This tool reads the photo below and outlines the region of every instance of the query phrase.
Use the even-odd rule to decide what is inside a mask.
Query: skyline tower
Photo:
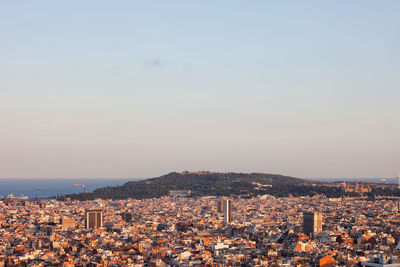
[[[232,219],[232,200],[228,199],[223,199],[223,206],[224,220],[224,224],[228,224],[231,223]]]
[[[103,227],[103,213],[101,209],[86,209],[85,214],[85,228],[88,229],[95,228],[99,228]]]
[[[223,213],[224,211],[224,207],[223,209],[224,205],[224,200],[227,198],[222,197],[218,199],[217,202],[217,210],[219,213]]]
[[[322,230],[322,213],[318,212],[304,212],[303,215],[303,230],[304,234],[309,235],[311,234],[314,237],[319,234]]]

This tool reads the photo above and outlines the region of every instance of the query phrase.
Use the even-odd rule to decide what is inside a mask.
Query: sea
[[[398,178],[304,178],[308,180],[309,180],[325,182],[344,182],[342,181],[349,182],[370,182],[389,183],[398,183]]]
[[[15,196],[26,196],[32,198],[38,197],[43,198],[66,194],[82,193],[85,189],[89,192],[91,192],[98,188],[110,186],[119,186],[131,181],[137,181],[141,179],[126,178],[124,179],[117,178],[119,179],[102,178],[98,179],[88,178],[79,179],[75,178],[67,179],[20,179],[0,178],[0,196],[6,196],[12,194]]]

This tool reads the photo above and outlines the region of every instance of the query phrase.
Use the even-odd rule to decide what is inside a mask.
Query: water
[[[311,180],[325,182],[340,182],[344,181],[349,182],[357,182],[355,181],[362,182],[379,182],[394,183],[398,183],[398,179],[396,178],[308,178],[306,179]]]
[[[118,186],[130,181],[134,181],[139,179],[104,179],[106,178],[98,179],[10,179],[6,178],[4,179],[0,179],[0,195],[14,194],[14,196],[24,195],[30,197],[48,197],[55,196],[58,194],[67,194],[80,193],[84,191],[84,188],[80,187],[74,187],[73,184],[84,184],[89,192],[91,192],[98,188],[109,186]]]

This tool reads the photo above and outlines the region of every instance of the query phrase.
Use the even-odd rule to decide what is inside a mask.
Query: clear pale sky
[[[125,1],[1,1],[0,6],[0,178],[129,177],[154,177],[171,171],[194,170],[257,172],[277,173],[299,177],[396,177],[400,168],[400,1]]]

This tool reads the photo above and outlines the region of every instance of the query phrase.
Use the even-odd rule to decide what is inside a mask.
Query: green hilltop
[[[252,196],[270,194],[279,197],[284,197],[289,195],[298,196],[313,195],[322,193],[328,196],[336,196],[340,194],[340,189],[324,186],[317,183],[302,179],[286,176],[273,174],[253,173],[239,173],[185,172],[181,173],[174,172],[155,178],[128,182],[121,186],[100,188],[91,193],[85,193],[68,195],[69,198],[80,200],[90,200],[98,198],[107,199],[125,199],[129,198],[138,199],[155,198],[168,195],[170,190],[191,190],[191,196],[233,196],[231,195]]]

